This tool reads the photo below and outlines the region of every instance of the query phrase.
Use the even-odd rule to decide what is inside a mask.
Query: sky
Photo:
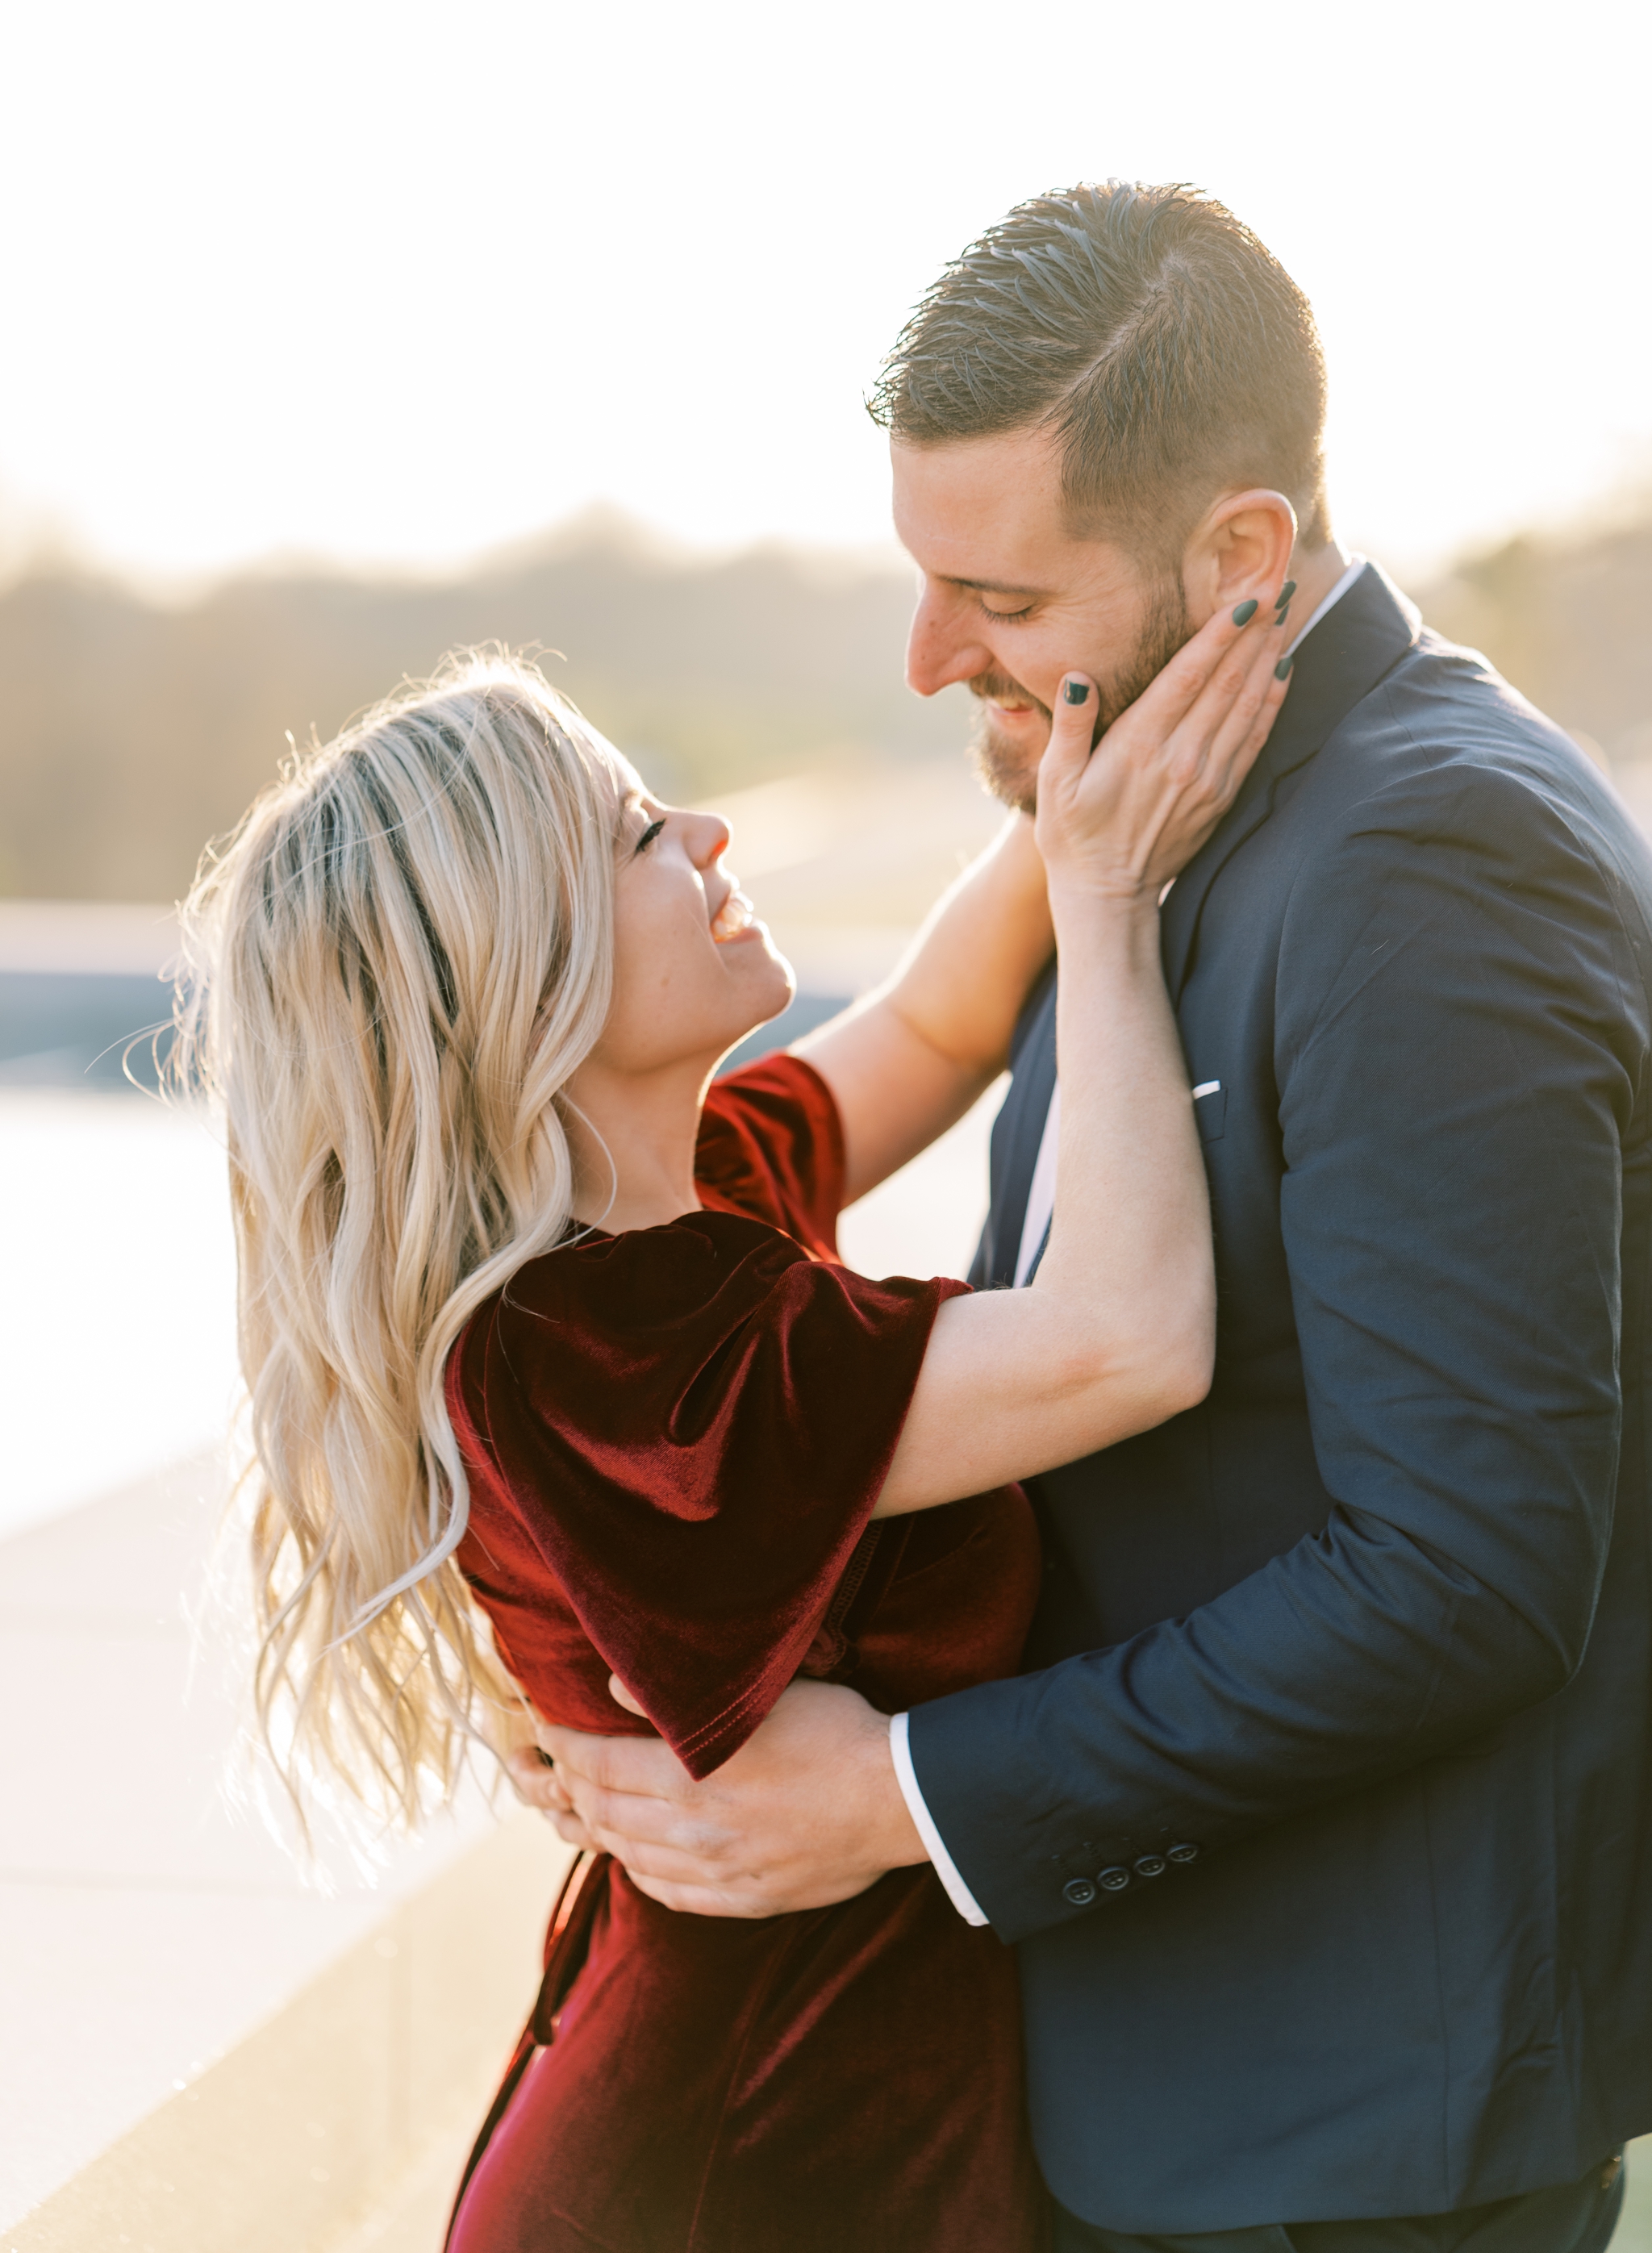
[[[173,580],[280,555],[437,568],[608,502],[692,547],[727,548],[764,538],[870,547],[889,540],[885,443],[861,407],[882,352],[938,268],[1017,199],[1089,177],[1189,180],[1216,193],[1261,234],[1315,303],[1332,370],[1332,496],[1342,536],[1405,571],[1652,490],[1652,258],[1649,258],[1645,108],[1652,11],[1642,5],[1322,1],[1314,8],[838,0],[829,6],[422,0],[55,2],[8,10],[0,26],[0,549],[67,548],[132,573]]]

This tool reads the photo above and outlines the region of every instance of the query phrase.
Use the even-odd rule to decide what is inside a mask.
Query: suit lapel
[[[1275,728],[1225,820],[1174,884],[1163,909],[1162,941],[1166,975],[1173,1002],[1178,1001],[1186,980],[1203,903],[1221,868],[1268,817],[1279,782],[1318,751],[1346,715],[1414,644],[1420,618],[1378,567],[1370,564],[1298,649],[1293,683]]]
[[[1415,643],[1419,620],[1414,609],[1375,565],[1370,565],[1296,652],[1295,677],[1279,721],[1227,818],[1175,883],[1165,903],[1162,920],[1165,973],[1173,1001],[1180,1000],[1203,903],[1217,875],[1235,851],[1268,819],[1279,782],[1315,754],[1349,713]],[[1056,1074],[1055,980],[1047,973],[1048,982],[1035,991],[1022,1020],[1013,1057],[1014,1083],[993,1131],[990,1212],[970,1279],[976,1288],[1012,1285],[1035,1161]]]
[[[1034,1170],[1056,1075],[1056,983],[1052,966],[1031,997],[1012,1052],[1013,1084],[993,1129],[990,1167],[991,1200],[987,1222],[969,1280],[975,1287],[1007,1287],[1013,1284]]]

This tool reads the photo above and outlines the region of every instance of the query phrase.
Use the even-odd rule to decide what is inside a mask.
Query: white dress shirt
[[[982,1925],[988,1922],[953,1863],[919,1789],[910,1753],[907,1714],[902,1712],[890,1719],[890,1745],[895,1769],[903,1796],[931,1859],[954,1907],[971,1924]],[[1053,1217],[1061,1094],[1058,1081],[1054,1085],[1034,1169],[1014,1275],[1014,1287],[1023,1287],[1035,1273]],[[1291,655],[1353,584],[1366,567],[1367,558],[1356,555],[1341,577],[1301,627],[1286,652]],[[1195,1099],[1209,1090],[1194,1090]]]

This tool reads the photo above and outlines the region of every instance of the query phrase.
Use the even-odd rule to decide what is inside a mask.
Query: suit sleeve
[[[1115,1646],[917,1709],[910,1721],[910,1757],[925,1799],[963,1876],[1003,1936],[1013,1939],[1071,1918],[1058,1878],[1084,1840],[1108,1863],[1180,1839],[1208,1851],[1424,1760],[1561,1691],[1582,1659],[1609,1539],[1621,1426],[1618,1355],[1623,1148],[1642,1098],[1648,1010],[1614,878],[1538,791],[1509,776],[1446,768],[1398,784],[1355,812],[1341,841],[1301,872],[1288,904],[1278,968],[1275,1059],[1284,1164],[1280,1210],[1315,1453],[1333,1505],[1326,1527],[1198,1609]]]

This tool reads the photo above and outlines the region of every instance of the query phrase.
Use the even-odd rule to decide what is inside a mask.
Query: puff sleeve
[[[662,1227],[575,1242],[530,1264],[474,1318],[449,1367],[449,1403],[472,1472],[504,1499],[557,1580],[585,1635],[694,1775],[707,1775],[742,1745],[798,1669],[883,1486],[940,1303],[967,1287],[951,1280],[871,1281],[814,1258],[772,1225],[731,1212],[701,1210]]]

